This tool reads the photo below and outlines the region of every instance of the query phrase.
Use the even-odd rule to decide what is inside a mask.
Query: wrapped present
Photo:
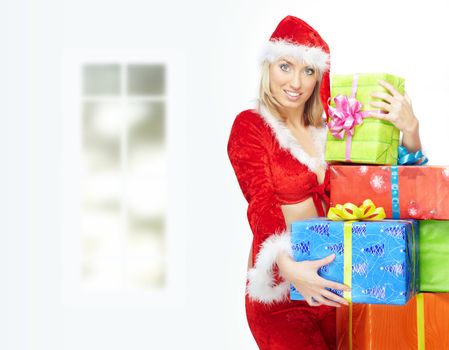
[[[419,290],[431,292],[449,292],[449,221],[424,220],[419,222],[419,267],[420,273]]]
[[[334,261],[330,264],[320,268],[319,273],[323,278],[346,284],[352,288],[352,292],[332,291],[355,303],[390,304],[403,305],[416,293],[417,271],[417,222],[413,220],[351,221],[333,221],[321,218],[293,222],[291,226],[291,238],[293,257],[296,261],[320,259],[333,253],[337,254]],[[293,301],[304,299],[292,285],[290,296]]]
[[[330,118],[328,122],[329,131],[327,136],[325,157],[326,161],[336,161],[358,163],[393,165],[397,164],[400,132],[394,125],[387,121],[366,116],[368,112],[375,109],[368,103],[379,100],[370,96],[373,91],[388,91],[377,83],[380,79],[386,81],[393,85],[402,95],[404,91],[404,79],[388,74],[357,74],[355,75],[333,75],[331,92],[332,96],[329,111]]]
[[[331,205],[338,203],[344,203],[348,201],[356,203],[361,202],[366,198],[370,198],[376,205],[384,207],[387,218],[398,219],[410,218],[426,220],[430,219],[449,220],[449,166],[371,166],[367,165],[361,166],[341,166],[335,165],[330,167],[330,182],[331,192],[330,199]]]
[[[349,307],[337,308],[337,350],[389,349],[432,350],[449,349],[449,332],[447,331],[449,322],[449,293],[419,293],[403,306],[353,304]]]

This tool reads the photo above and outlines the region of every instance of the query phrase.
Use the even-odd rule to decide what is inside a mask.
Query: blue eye
[[[313,68],[307,67],[309,68],[306,68],[304,72],[306,73],[304,74],[311,76],[309,75],[314,75],[315,71]]]
[[[287,72],[291,69],[290,68],[289,64],[285,63],[283,63],[279,65],[280,69],[283,71]]]

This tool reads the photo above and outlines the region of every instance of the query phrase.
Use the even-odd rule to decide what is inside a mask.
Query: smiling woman
[[[301,108],[304,109],[304,102],[307,101],[313,92],[317,82],[317,77],[314,68],[309,65],[282,58],[270,65],[269,75],[270,73],[270,88],[273,98],[278,101],[279,104],[287,108],[297,109]]]
[[[323,108],[320,99],[320,92],[321,72],[312,65],[296,61],[294,58],[288,56],[280,58],[271,63],[267,60],[262,63],[259,95],[260,101],[272,111],[276,111],[283,106],[293,109],[297,109],[300,113],[304,114],[304,121],[306,126],[311,125],[318,127],[322,125],[322,118]],[[283,114],[274,112],[277,117],[284,120],[287,118]]]
[[[266,46],[261,61],[260,101],[256,109],[241,112],[235,119],[228,142],[228,154],[242,191],[248,203],[248,219],[253,235],[247,283],[246,310],[249,326],[260,349],[335,349],[335,307],[347,305],[347,301],[330,290],[349,291],[347,286],[324,279],[317,274],[319,269],[331,263],[336,256],[332,254],[320,260],[295,262],[292,258],[289,230],[293,221],[318,216],[324,216],[329,204],[329,171],[324,160],[324,152],[326,133],[323,111],[329,100],[329,47],[316,31],[302,20],[289,16],[280,22]],[[417,123],[408,98],[386,86],[391,95],[386,94],[378,96],[383,99],[382,106],[390,113],[372,116],[389,120],[405,133],[403,141],[412,149],[420,145]],[[290,285],[294,286],[305,300],[288,300]]]
[[[317,273],[318,268],[331,262],[333,255],[318,261],[295,262],[289,257],[290,249],[288,229],[292,221],[318,215],[323,216],[328,203],[329,176],[324,159],[325,132],[322,103],[326,103],[329,96],[329,50],[327,45],[315,30],[298,18],[288,16],[279,24],[268,43],[262,58],[260,90],[260,101],[258,109],[241,112],[235,120],[228,143],[228,153],[243,193],[248,201],[248,219],[254,235],[248,275],[246,309],[249,326],[260,349],[335,349],[335,310],[331,307],[346,304],[345,300],[325,288],[348,289],[343,285],[322,279]],[[288,296],[290,282],[305,296],[305,301],[289,301]],[[281,235],[275,233],[286,232]]]

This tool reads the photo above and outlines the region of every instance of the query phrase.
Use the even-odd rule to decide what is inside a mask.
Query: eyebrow
[[[291,65],[293,65],[293,62],[290,61],[284,58],[281,58],[281,60],[286,62]]]
[[[283,58],[279,59],[282,61],[284,61],[291,65],[293,65],[295,64],[291,61],[287,59]],[[305,67],[311,69],[315,70],[315,67],[311,66],[313,65],[307,64],[306,63]]]

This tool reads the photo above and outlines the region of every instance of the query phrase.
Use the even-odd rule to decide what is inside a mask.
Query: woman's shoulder
[[[259,137],[264,135],[269,136],[269,128],[264,119],[261,115],[258,110],[254,108],[245,110],[237,114],[233,123],[232,127],[231,134],[243,134],[240,136],[249,137],[257,135]]]
[[[272,143],[272,136],[269,127],[259,113],[257,109],[248,109],[237,114],[233,123],[228,142],[228,153],[240,153],[244,149],[258,152],[267,149],[268,145]]]
[[[251,108],[253,109],[249,109],[242,111],[235,116],[234,125],[235,125],[239,126],[240,124],[247,125],[257,126],[259,127],[263,125],[264,121],[261,115],[257,109],[255,108]]]

